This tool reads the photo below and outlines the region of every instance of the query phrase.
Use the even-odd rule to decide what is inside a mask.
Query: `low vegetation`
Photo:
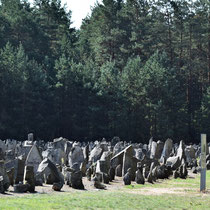
[[[210,170],[207,173],[207,193],[199,193],[199,184],[200,176],[198,175],[194,178],[189,178],[185,180],[177,179],[165,180],[161,183],[151,184],[146,183],[145,185],[133,185],[122,187],[122,189],[113,191],[112,190],[100,191],[77,191],[69,193],[65,192],[46,194],[35,194],[24,196],[18,196],[10,197],[6,195],[0,198],[0,209],[74,209],[209,209],[210,201]],[[159,189],[163,188],[172,189],[177,192],[176,194],[166,193],[162,193],[152,194],[148,193],[150,188],[153,189]]]

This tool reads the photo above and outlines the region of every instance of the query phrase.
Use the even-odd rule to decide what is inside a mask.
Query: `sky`
[[[96,2],[96,0],[62,0],[62,3],[67,3],[68,9],[70,9],[72,12],[72,22],[73,22],[72,26],[78,28],[79,28],[82,22],[82,18],[83,19],[89,14],[91,14],[91,9],[89,8],[93,7]],[[98,2],[101,2],[101,0],[98,0]]]
[[[94,5],[97,1],[97,0],[62,0],[62,4],[65,4],[66,2],[68,10],[71,10],[72,12],[72,18],[71,20],[73,23],[71,27],[76,27],[77,29],[81,26],[82,20],[83,19],[89,14],[91,14],[91,10],[90,8],[94,6]],[[33,0],[29,0],[29,2],[33,2]],[[99,2],[103,1],[102,0],[98,0],[98,1]]]

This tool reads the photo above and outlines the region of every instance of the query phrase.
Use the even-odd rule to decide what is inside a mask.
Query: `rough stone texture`
[[[144,157],[146,153],[142,148],[137,148],[139,149],[135,149],[135,156],[138,160],[142,160]]]
[[[15,168],[11,168],[10,170],[7,170],[7,174],[9,179],[10,185],[12,185],[13,187],[14,183],[15,172]]]
[[[99,144],[98,146],[95,147],[91,150],[89,158],[89,161],[93,162],[93,163],[98,161],[101,157],[103,152],[102,147],[101,149]]]
[[[92,172],[91,168],[88,168],[86,172],[86,176],[89,181],[91,181],[91,178]]]
[[[84,161],[84,157],[83,152],[80,146],[76,145],[74,145],[69,154],[68,161],[69,159],[69,165],[71,168],[74,163],[78,163],[80,168],[81,165]]]
[[[157,144],[154,140],[153,142],[152,140],[151,145],[150,157],[151,159],[155,158],[156,154]]]
[[[167,139],[165,142],[163,150],[161,156],[161,162],[165,162],[163,161],[165,160],[169,157],[172,150],[173,145],[173,141],[171,139]]]
[[[43,160],[41,155],[36,145],[33,145],[26,159],[25,164],[27,166],[33,166],[34,173],[35,175],[38,169],[39,165],[42,161]]]
[[[122,165],[120,164],[116,167],[115,171],[115,175],[119,177],[122,177]]]
[[[181,161],[179,156],[172,156],[174,157],[169,157],[166,162],[166,163],[167,166],[171,166],[172,169],[175,170],[181,165]]]
[[[35,182],[34,171],[34,167],[32,166],[25,166],[24,175],[24,184],[28,184],[29,185],[28,187],[28,191],[31,192],[35,192]]]
[[[25,161],[26,160],[22,159],[22,157],[19,157],[17,160],[17,167],[15,171],[15,184],[18,184],[19,182],[23,182],[24,173]]]
[[[125,175],[124,174],[123,180],[125,185],[130,185],[131,183],[131,171],[130,167]]]
[[[1,179],[0,184],[0,193],[4,193],[9,188],[10,184],[9,179],[4,166],[4,161],[0,161],[0,181]]]
[[[5,154],[6,149],[6,145],[4,141],[0,140],[0,149],[1,149],[3,154]]]
[[[55,149],[61,149],[64,153],[66,146],[66,139],[62,137],[58,138],[57,138],[53,140],[52,147]]]
[[[34,137],[33,133],[29,133],[28,136],[28,141],[34,141]]]
[[[185,152],[185,146],[183,140],[181,140],[179,146],[177,150],[177,155],[182,162],[182,159],[186,160],[185,154],[184,150]]]
[[[123,162],[122,172],[122,176],[124,176],[126,172],[127,172],[129,168],[131,169],[130,176],[131,176],[131,180],[134,181],[135,179],[135,173],[137,168],[137,164],[138,160],[132,155],[134,155],[134,151],[132,146],[128,146],[124,151]]]
[[[53,183],[52,189],[55,191],[61,191],[62,187],[63,187],[63,183],[59,182],[61,183]]]
[[[45,183],[49,184],[58,183],[64,183],[64,177],[58,169],[49,159],[45,158],[40,164],[38,168],[37,172],[43,174],[43,175],[45,179]]]
[[[136,172],[135,182],[138,184],[144,184],[145,182],[145,180],[142,173],[141,169],[138,169]]]
[[[20,183],[14,185],[14,192],[21,193],[26,193],[28,191],[29,185],[30,184],[24,184],[20,182]]]
[[[191,144],[189,147],[188,145],[185,149],[185,152],[186,160],[188,163],[192,161],[192,159],[195,159],[196,157],[196,153],[195,149]]]
[[[100,182],[97,178],[98,177],[94,177],[93,179],[94,185],[95,188],[100,189],[106,189],[106,186]]]
[[[106,183],[104,184],[109,184],[110,179],[108,174],[101,172],[99,172],[95,174],[95,176],[97,179],[98,180],[101,182]]]
[[[104,173],[108,173],[109,168],[107,162],[107,161],[102,160],[98,160],[97,162],[96,169],[96,173],[103,172]]]
[[[159,140],[158,142],[157,140],[157,145],[156,152],[154,158],[159,159],[161,158],[162,150],[163,152],[164,143],[163,142]]]
[[[109,176],[110,181],[113,181],[115,178],[115,169],[111,167],[109,170],[108,174]]]
[[[82,172],[80,171],[74,171],[70,173],[70,179],[69,186],[76,189],[80,189],[84,190],[84,186],[82,180]]]
[[[124,146],[123,142],[119,142],[114,146],[113,151],[113,156],[117,155],[119,153],[123,150],[124,150],[125,147]]]

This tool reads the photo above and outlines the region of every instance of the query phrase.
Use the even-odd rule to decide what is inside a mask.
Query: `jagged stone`
[[[100,182],[97,178],[98,177],[94,177],[93,179],[94,185],[95,188],[100,189],[101,189],[105,190],[106,188],[106,186]]]
[[[34,171],[34,167],[32,166],[25,166],[24,177],[24,184],[28,184],[29,185],[28,187],[28,191],[31,192],[35,192],[35,182]]]
[[[120,163],[116,168],[115,171],[115,175],[119,177],[122,177],[122,167]]]
[[[74,172],[70,172],[70,181],[69,186],[75,189],[80,189],[84,190],[84,186],[82,180],[82,172],[80,171],[72,171]]]
[[[91,181],[91,176],[92,172],[91,168],[88,168],[86,172],[86,174],[88,181]]]
[[[29,184],[24,184],[20,182],[21,183],[15,184],[14,185],[14,192],[19,193],[26,193],[30,187]]]
[[[108,174],[109,174],[110,181],[113,181],[115,178],[115,172],[114,168],[111,167],[109,170]]]
[[[127,172],[124,176],[123,178],[124,184],[125,185],[130,185],[131,183],[131,168],[129,168]]]

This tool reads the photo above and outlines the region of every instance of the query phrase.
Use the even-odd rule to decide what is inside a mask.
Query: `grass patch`
[[[154,185],[146,183],[145,185],[135,185],[125,186],[121,192],[120,190],[111,192],[109,190],[105,191],[86,191],[64,192],[49,194],[34,194],[26,196],[18,197],[4,197],[0,198],[0,210],[7,209],[22,209],[20,210],[29,209],[31,210],[36,209],[42,210],[41,209],[47,210],[50,209],[209,209],[210,205],[210,194],[199,194],[199,184],[200,176],[198,175],[195,179],[191,179],[183,180],[179,179],[175,180],[166,180],[161,183],[154,184]],[[183,186],[183,190],[186,194],[186,196],[174,194],[154,195],[146,195],[138,194],[138,189],[148,187],[166,187],[170,188],[171,186],[175,187],[175,186],[179,187]],[[210,189],[210,171],[208,171],[207,176],[207,188]],[[184,189],[185,187],[190,189]]]
[[[209,209],[210,196],[203,197],[202,195],[195,197],[188,197],[169,195],[165,196],[148,196],[135,194],[103,191],[97,192],[86,192],[64,193],[58,194],[53,196],[44,194],[45,195],[31,195],[26,197],[12,198],[0,198],[0,209],[46,209],[44,210],[51,209]]]
[[[139,185],[137,184],[125,186],[126,189],[139,189],[147,187],[162,188],[191,188],[195,190],[197,189],[198,191],[200,188],[200,176],[199,174],[194,178],[181,179],[179,178],[175,179],[173,178],[171,179],[159,180],[153,184],[147,183],[144,185]],[[210,188],[210,171],[207,171],[206,176],[206,185],[209,190]]]

